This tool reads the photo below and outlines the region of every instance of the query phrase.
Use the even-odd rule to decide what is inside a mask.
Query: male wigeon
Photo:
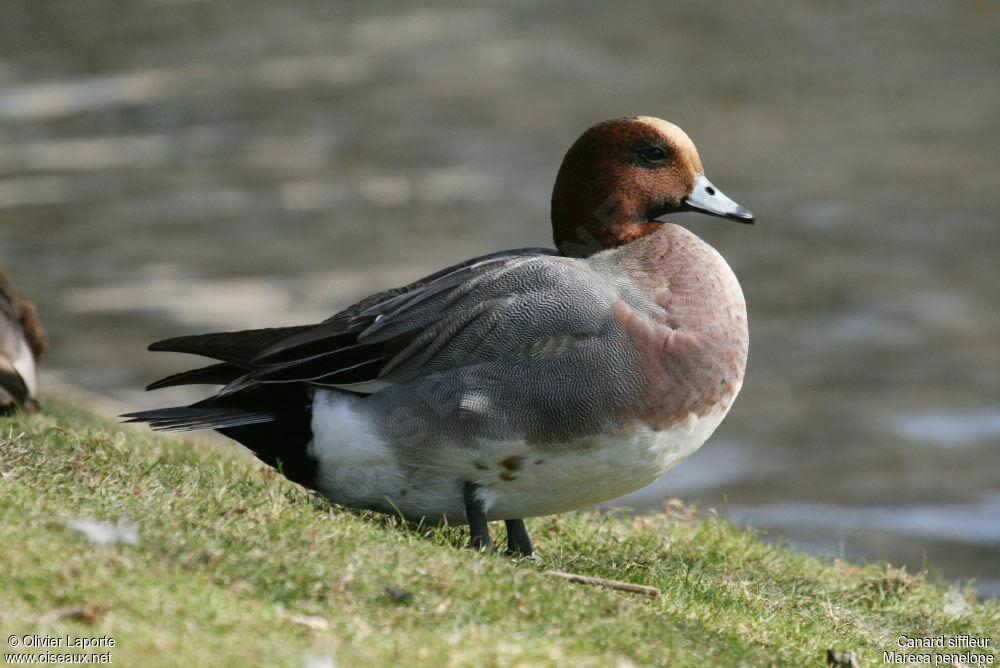
[[[738,281],[720,254],[685,228],[657,220],[665,214],[692,210],[751,224],[753,215],[723,194],[706,178],[694,144],[678,126],[650,116],[608,120],[589,129],[570,147],[559,171],[552,196],[551,217],[556,250],[533,248],[502,251],[468,260],[402,287],[371,295],[320,324],[178,337],[154,343],[149,349],[192,353],[219,360],[217,364],[164,378],[147,389],[194,383],[224,384],[219,393],[190,406],[137,412],[126,416],[164,430],[214,429],[246,445],[255,455],[290,478],[342,504],[401,514],[407,519],[469,524],[473,547],[491,547],[488,520],[506,520],[509,552],[530,556],[533,549],[522,519],[577,509],[622,495],[652,482],[701,446],[726,415],[743,382],[748,345],[746,306]]]
[[[34,303],[18,292],[8,273],[0,267],[0,415],[7,415],[20,408],[30,412],[38,411],[36,364],[47,348],[47,338],[41,323]]]

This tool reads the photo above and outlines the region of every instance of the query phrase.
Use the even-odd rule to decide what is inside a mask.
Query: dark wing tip
[[[205,384],[226,385],[230,383],[247,372],[243,369],[228,363],[223,362],[218,364],[181,372],[167,376],[147,385],[144,390],[148,391],[181,385]]]

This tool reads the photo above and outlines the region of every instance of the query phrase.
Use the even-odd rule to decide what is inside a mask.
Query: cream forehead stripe
[[[696,148],[693,142],[681,128],[674,124],[659,118],[646,116],[636,116],[635,120],[651,127],[661,134],[669,139],[679,147],[688,149],[697,154]]]

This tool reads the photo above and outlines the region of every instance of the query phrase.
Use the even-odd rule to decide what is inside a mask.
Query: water
[[[143,384],[191,364],[181,356],[145,353],[148,341],[182,333],[307,322],[325,317],[356,298],[492,249],[550,244],[546,205],[561,155],[580,131],[597,120],[636,113],[662,116],[683,126],[697,143],[710,180],[759,216],[753,229],[688,214],[676,217],[719,249],[738,273],[748,299],[752,339],[747,382],[728,419],[707,446],[657,484],[626,501],[640,510],[661,507],[665,496],[678,495],[811,550],[937,569],[946,577],[977,578],[984,593],[1000,592],[1000,297],[1000,41],[1000,8],[989,2],[888,1],[823,4],[763,0],[731,6],[689,2],[608,7],[597,3],[414,7],[408,3],[137,1],[132,3],[6,0],[0,6],[0,261],[39,304],[54,345],[43,367],[68,381],[143,408],[189,399],[182,389],[144,395]]]

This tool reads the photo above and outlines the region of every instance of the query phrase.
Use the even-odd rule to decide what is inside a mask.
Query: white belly
[[[700,447],[722,420],[728,408],[703,416],[693,416],[660,432],[644,428],[627,433],[606,434],[555,445],[528,444],[524,441],[485,442],[471,449],[443,442],[429,456],[425,451],[419,462],[380,440],[353,409],[355,399],[337,392],[316,392],[313,414],[313,435],[309,453],[320,461],[317,487],[334,502],[401,514],[412,520],[446,521],[451,524],[465,524],[463,492],[465,482],[476,483],[489,520],[512,519],[557,513],[581,508],[622,495],[649,484]]]
[[[651,483],[700,447],[722,420],[724,413],[701,418],[693,417],[683,423],[661,431],[655,431],[645,428],[631,434],[610,434],[581,441],[551,457],[536,453],[528,458],[519,470],[510,472],[509,480],[495,475],[477,481],[483,488],[481,495],[488,510],[488,519],[518,518],[550,514],[582,508],[623,495]]]

